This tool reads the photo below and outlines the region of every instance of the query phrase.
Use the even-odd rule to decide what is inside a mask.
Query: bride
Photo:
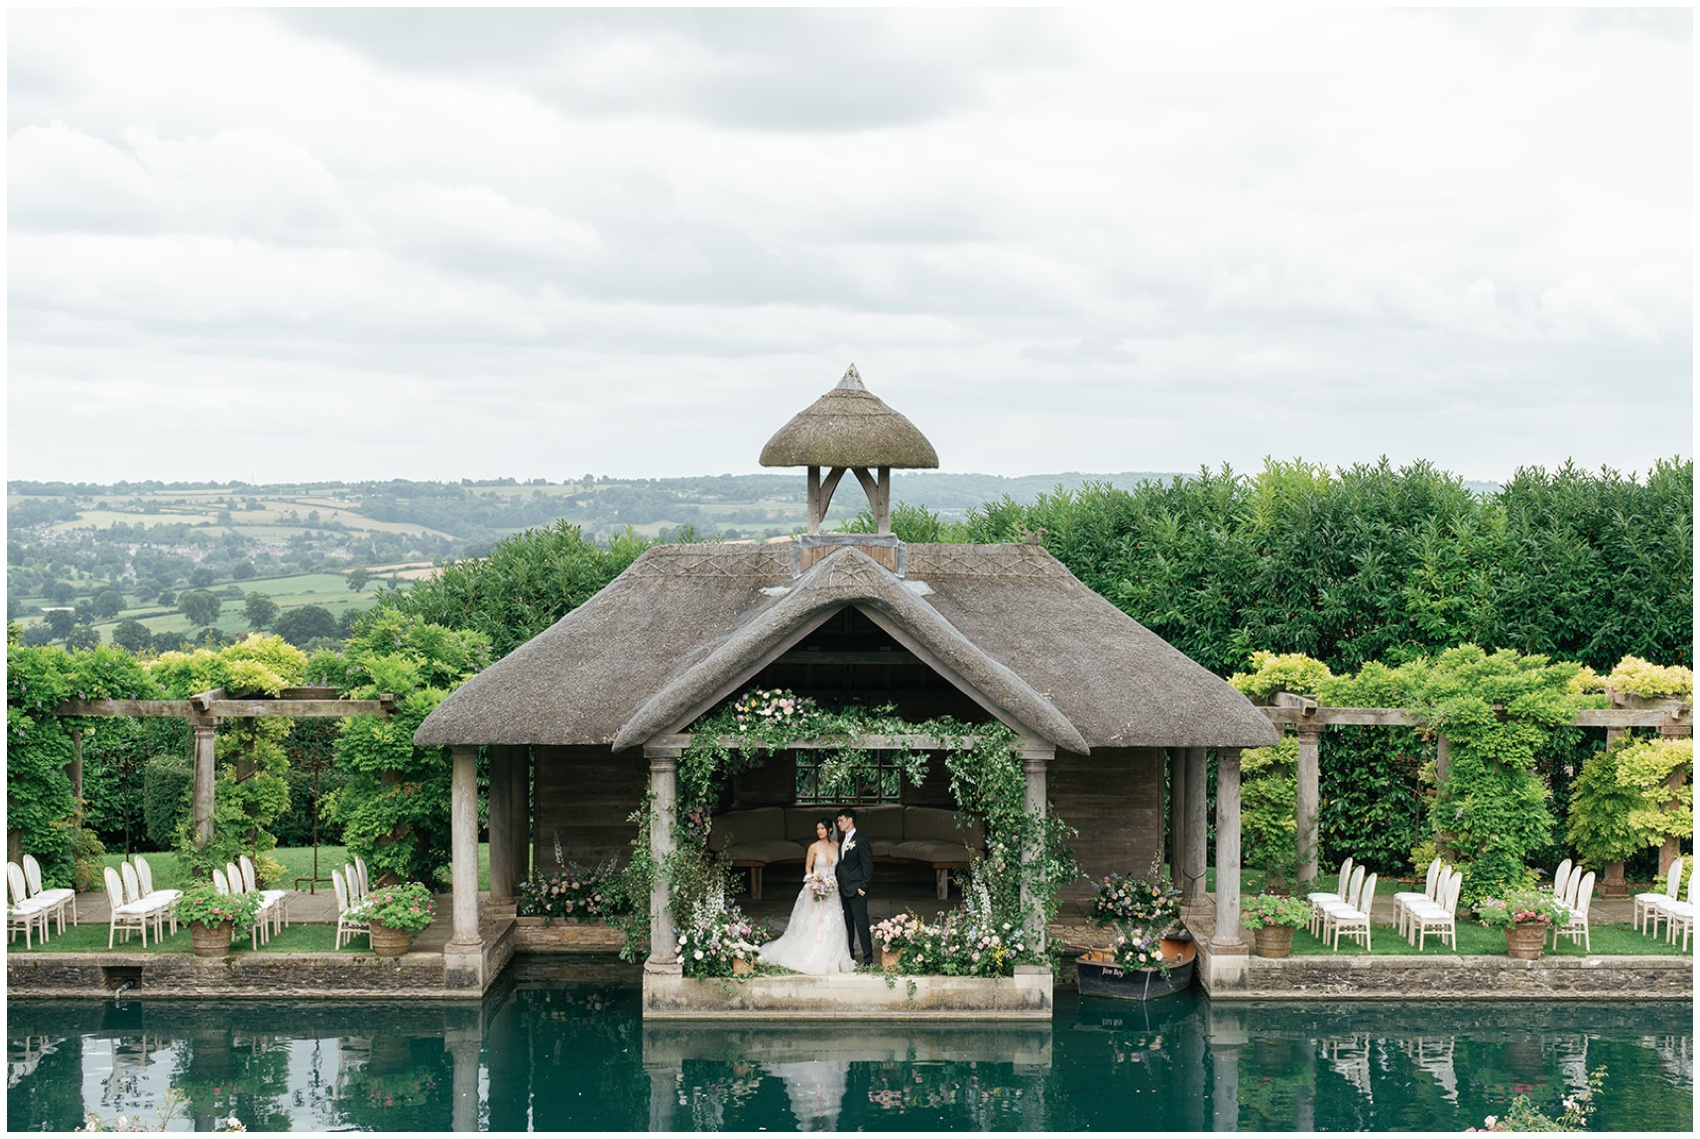
[[[808,848],[804,884],[793,907],[789,923],[782,937],[760,948],[759,959],[800,973],[821,974],[853,971],[854,963],[849,951],[845,921],[836,883],[835,869],[839,853],[833,821],[823,816],[816,823],[817,841]]]

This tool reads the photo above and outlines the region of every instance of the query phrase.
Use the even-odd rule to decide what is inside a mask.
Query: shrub
[[[145,831],[152,849],[170,850],[179,825],[189,809],[193,775],[190,761],[180,756],[160,755],[147,760],[143,775],[143,811]]]

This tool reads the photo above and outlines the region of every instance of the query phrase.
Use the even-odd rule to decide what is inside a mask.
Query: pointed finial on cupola
[[[809,468],[809,533],[817,533],[837,483],[846,471],[853,472],[867,494],[879,533],[889,533],[890,471],[895,468],[934,469],[939,465],[935,449],[920,431],[908,420],[866,389],[856,368],[852,363],[837,385],[786,424],[768,442],[760,455],[760,464],[767,467],[802,466]],[[829,471],[823,481],[820,469]]]

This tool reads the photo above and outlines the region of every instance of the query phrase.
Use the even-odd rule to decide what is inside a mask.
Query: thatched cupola
[[[893,469],[935,469],[940,465],[934,447],[911,422],[866,389],[853,363],[836,386],[794,417],[765,444],[759,460],[762,467],[808,467],[808,533],[817,534],[837,485],[846,471],[853,473],[867,494],[878,534],[890,534],[890,474]]]

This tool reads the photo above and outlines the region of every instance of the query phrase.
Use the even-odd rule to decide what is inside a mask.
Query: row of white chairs
[[[1596,874],[1572,863],[1571,859],[1564,859],[1554,873],[1554,897],[1568,912],[1568,918],[1563,923],[1554,923],[1552,933],[1555,951],[1560,937],[1570,937],[1573,943],[1581,943],[1587,952],[1591,952],[1591,938],[1589,921]]]
[[[1393,895],[1396,930],[1422,950],[1430,933],[1435,934],[1443,944],[1448,944],[1457,952],[1456,910],[1463,874],[1437,857],[1429,864],[1423,892],[1401,891]]]
[[[173,934],[177,928],[175,905],[181,890],[154,890],[151,869],[144,855],[135,855],[133,860],[121,863],[119,868],[103,867],[103,877],[109,905],[109,949],[113,947],[117,933],[123,931],[126,942],[131,931],[139,932],[145,949],[150,923],[157,941],[163,938],[163,931],[167,922]]]
[[[1636,894],[1634,899],[1633,920],[1635,929],[1651,936],[1657,934],[1660,923],[1665,924],[1667,941],[1674,945],[1677,928],[1683,931],[1683,950],[1687,950],[1691,936],[1694,912],[1694,874],[1690,875],[1685,899],[1680,896],[1683,867],[1683,858],[1677,857],[1667,872],[1665,891]]]
[[[257,875],[252,859],[243,854],[236,863],[229,863],[222,869],[215,868],[212,872],[213,886],[221,893],[234,895],[253,894],[260,898],[260,907],[256,921],[250,930],[252,947],[256,949],[268,941],[273,932],[280,931],[288,922],[288,909],[289,891],[278,889],[263,890],[258,887]]]
[[[1354,865],[1349,855],[1342,863],[1338,883],[1344,885],[1344,893],[1318,891],[1309,893],[1306,898],[1312,905],[1311,932],[1326,943],[1332,936],[1333,947],[1337,952],[1342,935],[1361,941],[1367,951],[1371,946],[1371,928],[1370,913],[1379,876],[1373,872],[1366,876],[1363,864]]]
[[[340,949],[345,942],[362,935],[370,937],[368,922],[354,915],[354,910],[366,900],[369,890],[366,864],[359,855],[355,855],[354,860],[341,869],[332,869],[331,876],[338,907],[338,924],[335,937],[335,947]]]
[[[33,934],[39,930],[42,941],[48,941],[47,923],[52,918],[59,933],[64,932],[66,912],[70,912],[72,924],[78,924],[74,891],[63,887],[44,889],[40,865],[33,855],[23,854],[21,865],[8,861],[6,871],[9,896],[8,919],[9,938],[13,939],[20,928],[26,935],[26,947],[33,945]]]

